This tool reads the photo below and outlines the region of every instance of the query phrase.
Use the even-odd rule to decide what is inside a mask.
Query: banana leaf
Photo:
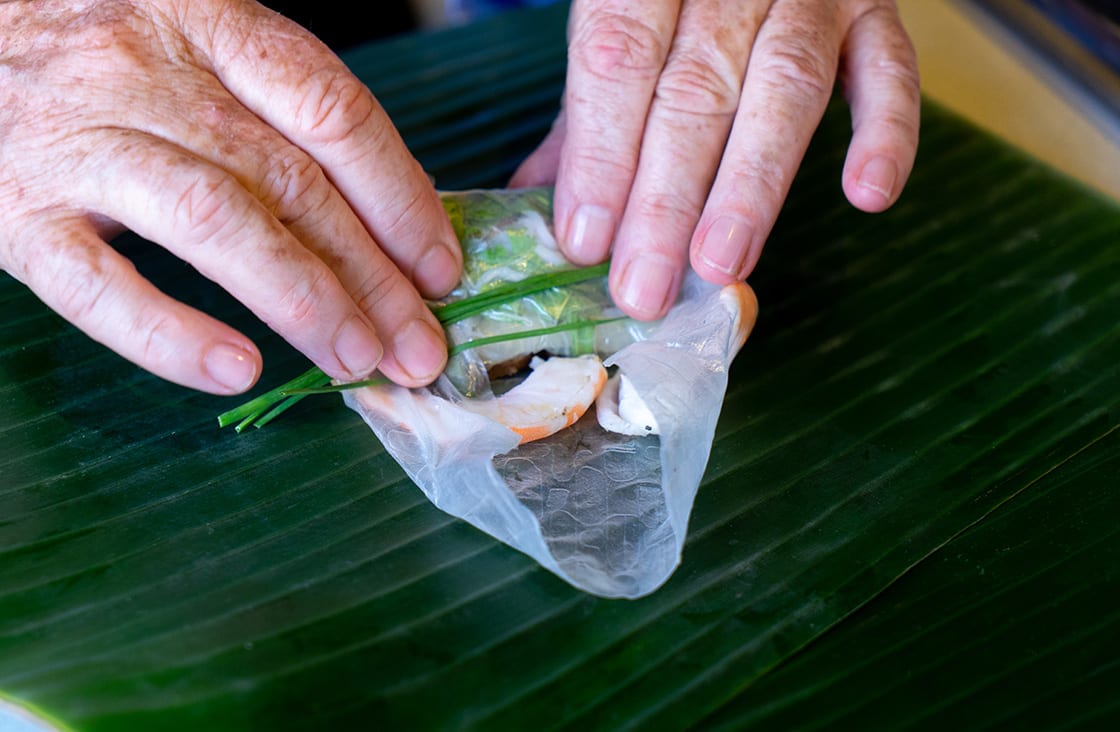
[[[752,282],[761,304],[758,326],[736,363],[679,571],[661,590],[639,601],[607,601],[579,593],[516,552],[431,507],[341,399],[310,398],[266,428],[238,435],[218,430],[214,417],[233,401],[193,393],[144,374],[65,324],[12,279],[0,278],[0,568],[0,696],[21,701],[78,730],[320,729],[724,728],[860,725],[974,728],[1051,720],[1065,724],[1115,721],[1120,642],[1116,627],[1117,427],[1120,417],[1120,208],[927,102],[919,161],[902,201],[886,214],[862,215],[844,203],[838,182],[850,125],[841,103],[830,107]],[[442,189],[500,185],[552,122],[563,83],[565,6],[506,14],[467,28],[410,36],[357,49],[346,60],[377,94]],[[267,358],[261,390],[301,372],[307,363],[228,296],[153,245],[127,235],[115,243],[156,285],[254,336]]]

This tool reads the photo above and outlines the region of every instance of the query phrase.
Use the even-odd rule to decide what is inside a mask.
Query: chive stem
[[[303,399],[307,395],[301,394],[297,394],[286,398],[266,413],[253,423],[254,427],[259,428],[264,426],[268,423]]]
[[[483,337],[455,345],[449,351],[450,358],[467,350],[498,343],[515,341],[545,336],[588,328],[592,328],[624,320],[624,316],[606,319],[594,320],[583,320],[551,326]]]
[[[236,424],[235,431],[239,433],[251,424],[261,428],[308,395],[330,393],[351,389],[385,384],[389,381],[381,376],[366,380],[341,384],[330,384],[331,380],[319,367],[313,367],[292,380],[218,416],[219,428]],[[549,289],[577,284],[604,276],[608,273],[609,263],[604,263],[596,266],[543,273],[497,287],[491,290],[445,304],[430,304],[430,308],[442,325],[447,326],[499,306]],[[470,349],[502,342],[519,340],[594,327],[624,319],[620,317],[601,320],[587,320],[480,338],[454,346],[449,351],[450,358]]]
[[[238,422],[236,431],[240,431],[253,422],[268,409],[286,396],[286,392],[291,389],[317,387],[329,383],[330,379],[319,367],[312,367],[302,375],[243,404],[219,415],[218,419],[219,427],[225,427]]]
[[[373,378],[359,381],[334,384],[324,386],[286,389],[284,393],[294,396],[303,396],[332,393],[366,387],[373,386],[382,386],[391,382],[383,376]]]
[[[497,287],[491,290],[449,303],[433,305],[431,309],[442,324],[446,326],[493,308],[554,287],[562,287],[580,283],[604,276],[608,273],[609,263],[603,263],[592,267],[543,273]]]
[[[558,325],[494,335],[475,339],[449,348],[449,357],[453,357],[467,350],[493,344],[539,337],[588,328],[592,328],[626,319],[624,316],[606,319],[577,321]],[[381,386],[390,383],[387,378],[381,376],[361,381],[349,382],[316,387],[282,388],[280,393],[291,398],[332,393],[371,386]],[[262,426],[273,418],[266,415],[256,422],[257,427]]]

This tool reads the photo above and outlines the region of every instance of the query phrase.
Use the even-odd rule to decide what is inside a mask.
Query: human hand
[[[227,394],[249,389],[261,371],[261,355],[245,335],[159,291],[105,241],[126,227],[162,245],[225,288],[332,377],[353,381],[378,369],[391,380],[411,386],[427,383],[442,371],[447,356],[443,332],[419,296],[441,296],[458,282],[462,255],[436,192],[369,91],[324,45],[293,23],[249,0],[41,0],[0,3],[0,264],[44,302],[98,341],[159,376],[196,389]]]
[[[854,128],[841,181],[850,203],[869,213],[884,210],[896,200],[912,168],[918,140],[919,92],[915,54],[892,2],[885,0],[658,0],[639,4],[622,0],[574,0],[569,19],[569,67],[562,111],[549,135],[513,176],[512,185],[556,184],[554,210],[560,247],[572,261],[588,265],[611,257],[610,285],[615,302],[632,317],[650,319],[662,316],[675,299],[687,263],[703,278],[722,285],[747,277],[756,263],[841,71]]]

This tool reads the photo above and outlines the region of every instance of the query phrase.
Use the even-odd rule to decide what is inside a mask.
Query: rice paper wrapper
[[[342,392],[346,403],[361,415],[386,448],[435,506],[521,551],[579,589],[602,597],[638,598],[660,587],[679,565],[693,502],[706,466],[727,384],[729,366],[753,325],[756,309],[753,293],[743,284],[723,288],[706,283],[690,273],[685,279],[680,300],[663,320],[644,330],[643,337],[603,359],[627,379],[655,417],[660,434],[631,436],[602,429],[593,408],[573,425],[541,440],[520,444],[518,433],[461,405],[466,398],[445,375],[429,388],[411,389],[389,385]]]

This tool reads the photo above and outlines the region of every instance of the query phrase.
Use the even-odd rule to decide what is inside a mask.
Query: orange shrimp
[[[758,303],[757,298],[752,288],[744,282],[740,282],[722,287],[719,294],[720,302],[734,316],[734,335],[736,340],[731,353],[737,352],[745,343],[756,322],[758,311]]]
[[[519,435],[521,444],[544,438],[574,424],[595,401],[607,380],[606,371],[597,355],[567,358],[555,357],[546,360],[534,359],[531,373],[518,385],[503,395],[489,399],[469,399],[459,403],[462,407],[504,425]]]

